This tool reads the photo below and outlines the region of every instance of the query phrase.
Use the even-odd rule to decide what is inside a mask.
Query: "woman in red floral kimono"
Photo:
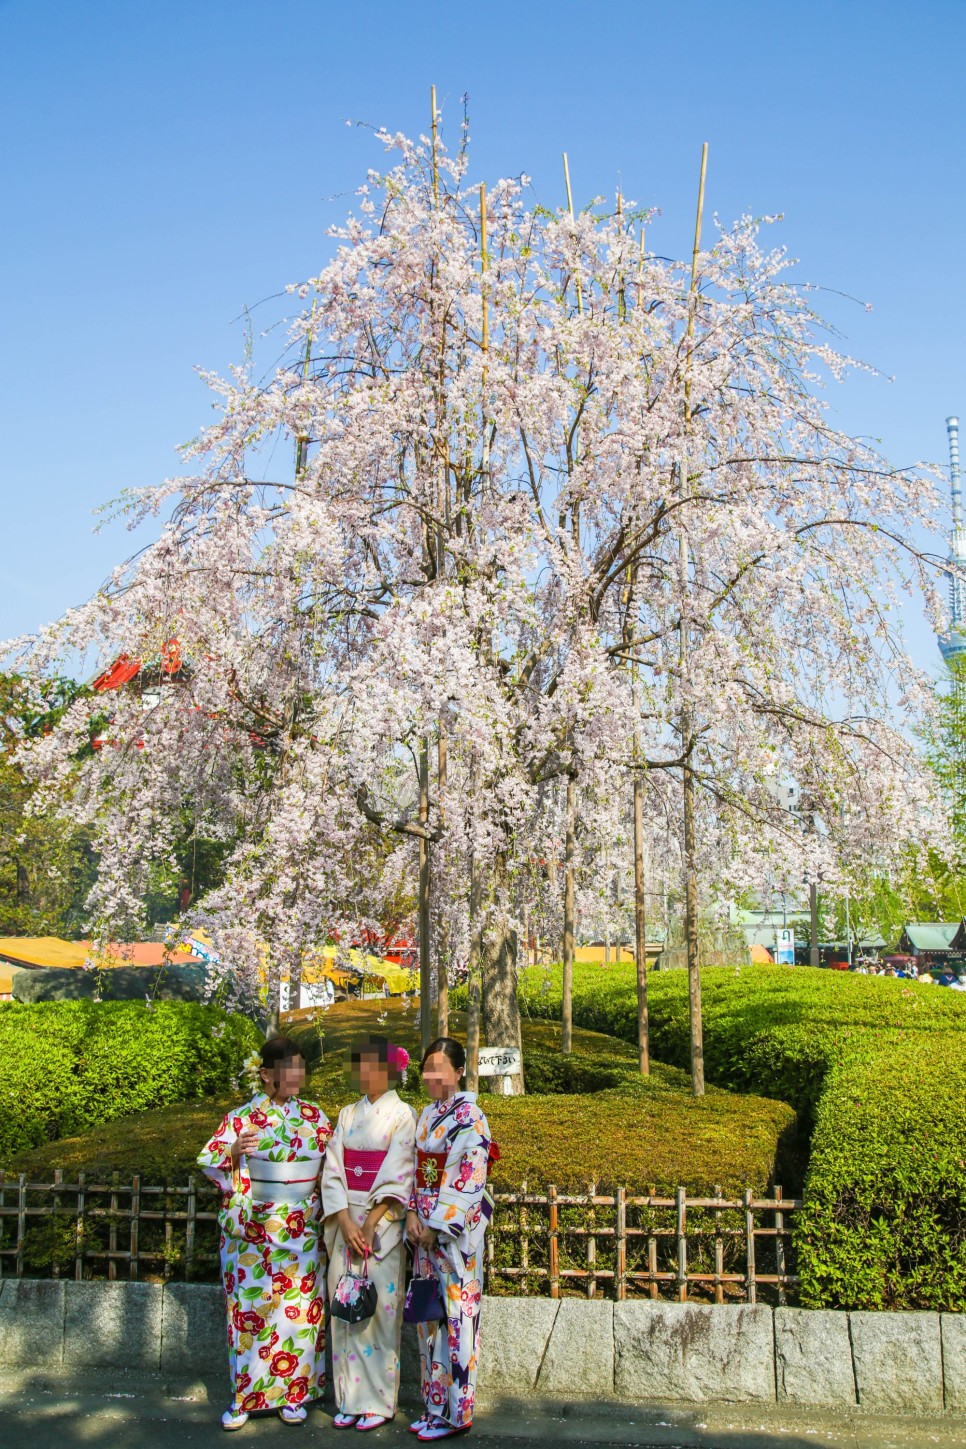
[[[260,1075],[264,1088],[243,1106],[229,1113],[197,1159],[201,1168],[222,1191],[220,1249],[227,1310],[232,1402],[221,1419],[224,1430],[241,1429],[252,1411],[277,1408],[284,1422],[297,1425],[306,1419],[306,1404],[321,1398],[324,1386],[324,1295],[319,1178],[331,1126],[318,1105],[299,1097],[305,1078],[305,1063],[297,1046],[285,1037],[274,1037],[262,1047]]]

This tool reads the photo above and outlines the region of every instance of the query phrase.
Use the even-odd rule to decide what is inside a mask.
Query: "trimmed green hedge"
[[[812,1140],[803,1211],[797,1218],[796,1237],[803,1306],[966,1310],[966,1083],[966,999],[958,992],[903,981],[797,968],[759,966],[702,971],[706,1071],[710,1080],[729,1089],[775,1096],[793,1104]],[[575,967],[574,1020],[585,1027],[636,1039],[636,987],[633,967]],[[686,1069],[689,1055],[687,973],[677,970],[648,977],[653,1055]],[[522,1007],[532,1015],[551,1019],[560,1012],[560,973],[527,972],[521,991]]]
[[[183,1002],[157,1002],[149,1009],[146,1003],[69,1001],[32,1004],[0,1003],[0,1166],[21,1150],[148,1108],[210,1096],[232,1087],[246,1056],[260,1044],[261,1037],[254,1025],[244,1017],[226,1014],[217,1007]]]
[[[560,1066],[559,1027],[544,1021],[524,1021],[524,1050],[528,1071],[550,1091],[515,1099],[485,1094],[483,1103],[502,1154],[493,1180],[499,1189],[517,1190],[524,1179],[534,1188],[554,1182],[562,1191],[584,1191],[589,1182],[645,1193],[653,1186],[671,1193],[680,1183],[700,1194],[720,1183],[729,1193],[749,1187],[761,1193],[776,1172],[789,1184],[788,1154],[794,1151],[795,1114],[786,1104],[763,1097],[711,1089],[700,1102],[692,1098],[687,1077],[676,1067],[658,1065],[646,1081],[636,1071],[636,1050],[618,1039],[576,1029],[573,1062]],[[106,1181],[115,1171],[127,1180],[137,1171],[145,1182],[182,1181],[194,1170],[197,1152],[229,1106],[243,1099],[246,1090],[220,1088],[212,1099],[141,1112],[121,1120],[87,1127],[83,1134],[22,1150],[5,1164],[39,1182],[59,1167],[70,1181],[82,1169],[90,1180]],[[348,1060],[350,1048],[373,1029],[407,1048],[418,1061],[418,1016],[403,1003],[349,1001],[333,1007],[323,1018],[325,1056],[311,1071],[305,1090],[334,1121],[340,1106],[355,1097]],[[604,1080],[620,1084],[561,1096],[561,1084]],[[414,1070],[403,1094],[417,1109],[426,1102]],[[288,1021],[285,1028],[291,1035],[318,1034],[315,1025]],[[451,1030],[462,1037],[464,1021],[454,1016]]]

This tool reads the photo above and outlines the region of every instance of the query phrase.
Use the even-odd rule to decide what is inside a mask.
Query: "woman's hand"
[[[249,1127],[239,1134],[231,1146],[230,1152],[233,1165],[237,1166],[241,1155],[257,1150],[260,1133]]]
[[[437,1230],[427,1225],[422,1225],[420,1229],[418,1240],[420,1246],[427,1250],[431,1250],[436,1246],[437,1238]]]
[[[352,1217],[350,1212],[346,1207],[338,1212],[338,1222],[344,1241],[352,1254],[363,1256],[370,1250],[371,1244],[365,1236],[363,1231]]]
[[[419,1216],[415,1211],[409,1210],[406,1216],[406,1235],[407,1239],[413,1246],[417,1246],[420,1241],[421,1226]]]
[[[371,1251],[374,1246],[374,1241],[379,1223],[384,1215],[385,1212],[377,1209],[370,1212],[367,1216],[362,1226],[362,1233],[368,1244]]]

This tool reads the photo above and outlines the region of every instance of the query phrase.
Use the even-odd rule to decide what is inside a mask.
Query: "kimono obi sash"
[[[318,1154],[310,1158],[293,1162],[278,1162],[256,1157],[247,1157],[247,1169],[251,1184],[251,1197],[256,1202],[297,1203],[307,1200],[317,1189],[322,1156]]]
[[[419,1189],[433,1191],[439,1189],[446,1164],[448,1154],[444,1152],[427,1152],[420,1149],[417,1154],[416,1184]]]
[[[388,1154],[386,1150],[363,1150],[346,1147],[344,1151],[344,1165],[347,1190],[354,1193],[368,1193],[372,1190],[377,1176]]]

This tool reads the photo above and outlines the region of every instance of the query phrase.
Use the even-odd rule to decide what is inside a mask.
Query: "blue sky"
[[[727,221],[742,211],[784,213],[781,238],[802,262],[799,275],[830,287],[825,310],[846,335],[843,346],[896,380],[856,379],[834,394],[840,426],[877,439],[895,463],[945,458],[945,415],[966,410],[964,353],[966,197],[960,73],[966,48],[966,0],[689,3],[505,3],[473,7],[384,1],[336,6],[324,0],[57,0],[0,0],[0,183],[5,220],[0,235],[0,422],[1,638],[43,623],[89,595],[133,543],[119,524],[94,537],[92,511],[127,487],[155,482],[177,469],[176,447],[207,421],[210,400],[193,367],[223,369],[243,351],[240,311],[317,270],[328,254],[325,226],[345,213],[353,189],[382,155],[350,118],[415,133],[427,130],[431,82],[455,140],[463,92],[469,93],[475,173],[490,179],[527,171],[540,202],[562,204],[561,151],[568,150],[576,203],[615,189],[663,212],[648,241],[662,252],[685,252],[691,230],[701,141],[710,141],[707,207]],[[935,642],[910,608],[910,644],[919,663],[936,667]],[[838,293],[873,303],[871,315]]]

